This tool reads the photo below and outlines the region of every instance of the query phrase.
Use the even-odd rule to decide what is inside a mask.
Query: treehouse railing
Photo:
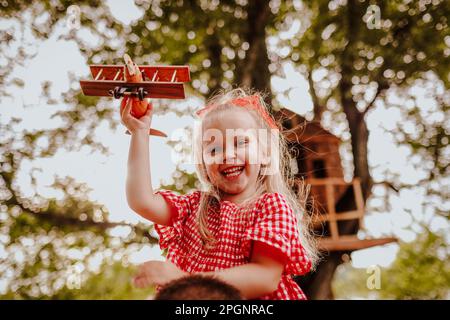
[[[310,195],[313,199],[312,218],[313,225],[315,229],[328,224],[328,229],[329,235],[323,235],[319,237],[319,249],[325,251],[350,250],[356,250],[397,241],[395,238],[371,239],[360,240],[355,234],[339,234],[338,221],[353,220],[358,220],[358,230],[363,229],[365,224],[363,222],[365,209],[360,180],[356,178],[349,182],[346,181],[342,178],[310,178],[302,182],[311,186]],[[336,206],[343,195],[347,192],[350,187],[352,188],[353,197],[345,200],[353,203],[350,203],[354,209],[346,211],[336,211]]]
[[[321,186],[325,188],[326,201],[321,206],[326,208],[326,212],[319,212],[313,215],[313,224],[316,225],[320,223],[328,222],[330,227],[330,235],[331,239],[336,240],[340,238],[337,222],[341,220],[350,220],[357,219],[359,222],[359,228],[363,228],[364,208],[364,204],[360,181],[357,177],[350,182],[348,182],[341,178],[324,178],[322,179],[307,179],[306,183],[310,185],[312,190],[317,187]],[[354,199],[353,199],[356,206],[356,210],[336,213],[336,205],[338,200],[335,196],[337,187],[347,187],[352,186],[353,188]]]

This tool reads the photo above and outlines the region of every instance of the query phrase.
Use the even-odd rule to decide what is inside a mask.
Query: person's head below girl
[[[248,93],[242,89],[236,89],[218,94],[208,101],[207,106],[197,112],[201,122],[194,130],[194,154],[198,178],[203,190],[199,205],[198,220],[199,229],[205,248],[214,248],[215,240],[207,225],[208,207],[222,201],[230,201],[240,206],[251,206],[262,194],[275,192],[283,194],[289,204],[297,216],[300,238],[307,255],[313,263],[317,260],[317,255],[314,245],[312,236],[308,230],[309,224],[309,217],[305,210],[306,195],[302,187],[297,195],[292,189],[294,176],[291,171],[289,154],[285,140],[274,119],[270,114],[261,94],[257,93]]]
[[[163,286],[155,295],[153,299],[156,300],[244,300],[238,289],[231,285],[219,279],[209,276],[194,274],[192,275],[186,276],[172,281]]]

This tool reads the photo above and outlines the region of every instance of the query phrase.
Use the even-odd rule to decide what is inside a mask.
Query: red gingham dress
[[[174,207],[171,227],[155,224],[155,229],[159,236],[160,249],[168,248],[167,259],[184,271],[190,273],[214,271],[235,267],[250,262],[251,241],[260,241],[280,251],[288,259],[285,265],[282,276],[277,289],[269,294],[256,298],[262,300],[305,300],[306,297],[296,282],[292,279],[290,275],[303,275],[311,270],[311,262],[307,257],[299,239],[296,216],[283,195],[279,193],[267,193],[259,197],[252,208],[240,208],[235,203],[228,201],[221,201],[219,206],[210,206],[208,213],[208,227],[218,241],[214,250],[207,251],[202,248],[201,237],[196,222],[196,213],[199,206],[201,191],[195,191],[186,195],[180,195],[168,190],[161,190],[157,192],[164,197],[169,206]]]

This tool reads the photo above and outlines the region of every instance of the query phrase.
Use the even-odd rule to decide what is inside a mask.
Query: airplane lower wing
[[[81,80],[80,83],[83,94],[87,96],[111,96],[116,97],[113,91],[117,88],[124,88],[125,90],[124,94],[116,98],[120,98],[124,95],[137,95],[138,90],[142,88],[144,92],[143,96],[144,98],[181,99],[185,98],[183,83],[165,82],[150,82],[146,81],[137,83],[133,83],[122,81],[98,80]]]

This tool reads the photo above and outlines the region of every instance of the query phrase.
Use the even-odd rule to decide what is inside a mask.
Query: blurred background
[[[316,272],[299,280],[310,299],[450,299],[449,229],[450,35],[450,2],[435,0],[366,1],[362,0],[302,1],[220,0],[134,1],[38,1],[0,0],[0,299],[146,299],[153,291],[132,288],[131,279],[135,265],[145,260],[164,259],[151,224],[141,219],[126,206],[125,185],[129,139],[119,119],[119,102],[109,98],[86,97],[81,92],[78,80],[90,78],[88,64],[123,64],[122,55],[127,52],[138,64],[190,65],[192,81],[185,87],[187,100],[155,100],[154,127],[169,134],[169,139],[151,138],[152,185],[185,193],[198,186],[193,167],[188,161],[193,113],[217,90],[240,86],[251,87],[266,92],[275,113],[283,111],[302,119],[301,128],[313,123],[338,140],[339,176],[348,183],[357,179],[360,191],[353,194],[363,202],[361,224],[344,221],[354,245],[336,246],[342,240],[334,237]],[[382,245],[362,245],[367,239],[397,239]],[[287,130],[293,123],[282,122]]]

